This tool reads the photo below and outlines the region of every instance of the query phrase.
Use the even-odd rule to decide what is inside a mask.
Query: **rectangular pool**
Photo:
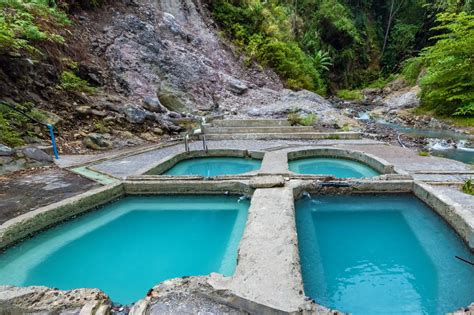
[[[474,262],[474,256],[454,231],[432,210],[412,195],[392,195],[316,196],[301,199],[296,202],[296,214],[300,255],[306,295],[316,300],[318,304],[352,314],[442,314],[467,306],[474,301],[474,267],[456,258],[456,255]]]
[[[176,277],[202,275],[217,272],[229,276],[233,274],[237,263],[237,250],[246,223],[249,201],[245,200],[238,202],[239,196],[197,195],[199,196],[173,195],[174,196],[134,196],[126,197],[40,234],[24,242],[0,255],[0,284],[21,286],[42,285],[66,290],[77,288],[99,288],[109,295],[113,301],[125,304],[131,303],[145,296],[148,290],[162,281]]]

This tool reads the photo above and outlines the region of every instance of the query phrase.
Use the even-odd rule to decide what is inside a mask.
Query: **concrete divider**
[[[290,122],[286,119],[239,119],[237,120],[227,119],[225,120],[213,120],[212,125],[216,127],[264,127],[285,126],[291,126]]]
[[[428,205],[438,213],[442,218],[448,222],[451,227],[455,230],[468,245],[474,253],[474,213],[465,209],[459,204],[450,199],[449,196],[443,195],[436,191],[429,185],[425,183],[416,181],[414,183],[413,192],[417,197]]]
[[[0,226],[0,249],[4,249],[14,244],[43,230],[102,205],[124,195],[124,189],[122,183],[111,185],[94,189],[84,193],[64,200],[32,211],[12,219],[6,222]]]
[[[239,150],[231,149],[217,149],[213,150],[208,150],[208,152],[201,150],[191,150],[193,151],[179,153],[156,162],[139,171],[140,174],[151,175],[158,175],[163,173],[172,167],[179,162],[185,160],[194,158],[205,157],[238,157],[251,158],[261,160],[264,156],[264,152],[258,151]]]

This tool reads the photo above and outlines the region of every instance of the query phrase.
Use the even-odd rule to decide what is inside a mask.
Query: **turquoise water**
[[[212,176],[229,175],[240,174],[260,169],[261,164],[261,160],[237,157],[205,157],[201,158],[197,158],[184,160],[179,162],[167,171],[162,174],[165,175],[195,175],[208,177]]]
[[[199,275],[206,275],[212,272],[218,272],[228,276],[232,275],[236,266],[238,246],[245,226],[249,202],[244,200],[238,203],[238,196],[145,196],[125,198],[47,231],[7,251],[0,256],[0,284],[21,286],[42,285],[66,290],[76,288],[100,288],[116,302],[127,304],[144,297],[149,289],[163,280],[177,277]]]
[[[380,175],[377,171],[366,165],[359,162],[346,159],[317,157],[308,158],[295,160],[289,162],[289,170],[299,174],[307,174],[330,175],[340,178],[360,178],[371,177]]]
[[[359,196],[313,196],[314,201],[307,198],[296,201],[296,213],[300,254],[306,295],[315,299],[319,304],[353,314],[442,314],[467,306],[474,301],[474,267],[455,258],[457,255],[474,262],[474,256],[450,227],[430,209],[412,195],[361,195]]]

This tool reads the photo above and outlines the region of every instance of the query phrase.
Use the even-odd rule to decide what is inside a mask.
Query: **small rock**
[[[86,136],[83,141],[84,145],[89,148],[95,150],[104,150],[109,149],[113,146],[112,145],[111,141],[107,140],[108,136],[104,134],[95,133],[91,133]]]
[[[153,128],[152,132],[157,135],[163,135],[164,133],[164,132],[161,128],[155,127],[157,128]]]
[[[248,86],[243,82],[234,78],[229,78],[227,81],[227,89],[232,92],[238,95],[242,95],[243,94],[248,90]]]
[[[122,111],[125,115],[125,119],[131,123],[140,124],[144,122],[149,116],[151,113],[136,105],[128,104],[122,109]]]
[[[157,137],[151,133],[149,132],[144,133],[140,134],[140,137],[143,139],[148,141],[153,142],[157,140]]]
[[[91,114],[99,117],[104,117],[108,115],[106,111],[102,111],[94,109],[92,111],[91,109]]]
[[[185,34],[178,22],[177,22],[175,17],[171,14],[166,12],[164,13],[163,14],[163,20],[164,24],[168,27],[171,32],[176,35],[185,36]]]
[[[28,147],[22,150],[22,151],[25,156],[31,159],[42,162],[51,162],[53,161],[52,157],[40,149],[35,147]]]
[[[164,113],[167,111],[166,107],[163,106],[158,98],[154,97],[149,97],[149,96],[144,98],[144,108],[152,112],[160,113]]]
[[[76,112],[83,115],[87,115],[91,113],[92,110],[90,106],[79,106],[75,108]]]
[[[170,111],[166,116],[170,118],[177,119],[182,117],[182,115],[176,112]]]
[[[1,144],[0,145],[0,156],[9,156],[13,155],[14,151],[13,149],[5,145]]]
[[[58,125],[62,122],[62,118],[54,113],[42,110],[41,111],[42,115],[43,113],[44,119],[44,123],[49,124],[53,126],[57,126]]]

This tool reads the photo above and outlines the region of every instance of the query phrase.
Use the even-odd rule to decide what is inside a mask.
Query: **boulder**
[[[105,134],[95,133],[91,133],[86,136],[83,141],[84,145],[89,148],[95,150],[104,150],[112,148],[112,142],[109,140],[110,136]]]
[[[86,105],[82,106],[77,106],[75,109],[76,112],[82,115],[87,115],[91,113],[92,109],[90,106],[85,106]]]
[[[154,97],[151,97],[148,96],[143,99],[144,104],[144,108],[152,112],[161,113],[166,113],[167,111],[166,107],[163,106],[158,98]]]
[[[233,78],[228,78],[227,81],[227,89],[233,93],[238,95],[242,95],[243,94],[248,90],[248,86],[243,82],[237,79]]]
[[[164,24],[173,34],[178,35],[185,38],[186,34],[178,22],[177,22],[175,17],[172,14],[165,12],[163,14],[163,20],[162,20]]]
[[[53,158],[49,155],[40,149],[36,147],[28,147],[22,150],[22,151],[25,156],[31,159],[41,162],[52,162]]]
[[[14,154],[14,150],[11,148],[5,145],[1,144],[0,145],[0,156],[10,156]]]
[[[416,86],[407,91],[403,91],[395,92],[387,97],[384,101],[384,105],[391,109],[396,109],[411,108],[419,106],[420,102],[420,98],[418,95],[420,91],[419,87]]]
[[[160,101],[162,105],[166,107],[169,111],[183,112],[187,111],[187,109],[181,98],[179,93],[174,91],[166,88],[161,90],[158,94],[159,101]]]
[[[164,134],[164,132],[161,128],[155,127],[157,128],[153,128],[152,131],[154,134],[159,135],[159,136]]]
[[[126,104],[122,110],[122,112],[125,116],[125,119],[131,123],[137,124],[141,124],[142,123],[147,119],[154,118],[153,114],[139,106],[131,104]]]
[[[140,138],[141,138],[147,141],[153,142],[157,140],[157,137],[153,134],[151,132],[148,132],[140,134]]]

